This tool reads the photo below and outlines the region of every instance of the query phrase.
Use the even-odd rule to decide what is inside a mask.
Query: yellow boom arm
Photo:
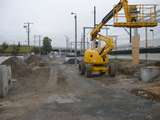
[[[120,0],[120,2],[109,12],[97,26],[92,30],[90,34],[91,36],[91,40],[92,40],[96,39],[97,35],[100,31],[103,26],[111,19],[112,19],[115,14],[119,12],[122,8],[123,6],[125,10],[125,13],[127,21],[131,20],[130,19],[130,16],[128,10],[128,1],[126,0]]]
[[[100,51],[100,55],[104,57],[105,55],[111,51],[114,47],[113,38],[108,36],[105,36],[98,34],[103,26],[111,19],[112,19],[114,15],[122,9],[123,6],[125,10],[125,15],[127,16],[126,18],[128,22],[130,19],[130,17],[128,11],[128,1],[126,0],[120,0],[120,2],[108,13],[98,25],[94,28],[90,34],[91,36],[91,40],[95,40],[95,39],[103,41],[106,43],[105,47],[101,49],[103,50]]]
[[[108,54],[114,47],[113,38],[109,36],[105,36],[98,34],[96,38],[97,39],[105,42],[105,46],[100,50],[99,54],[103,57],[105,57],[107,53]]]

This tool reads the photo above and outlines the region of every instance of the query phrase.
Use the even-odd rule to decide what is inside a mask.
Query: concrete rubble
[[[108,119],[113,120],[117,119],[121,120],[128,119],[134,119],[138,120],[147,119],[157,120],[157,118],[160,118],[159,114],[160,98],[160,81],[159,77],[154,79],[150,82],[145,82],[140,79],[140,68],[147,66],[154,66],[155,63],[150,64],[142,63],[138,66],[133,67],[130,63],[130,61],[116,61],[112,60],[113,63],[117,63],[117,73],[114,78],[110,77],[106,74],[101,76],[96,76],[92,78],[86,78],[78,73],[77,66],[69,64],[63,64],[65,59],[53,57],[54,59],[49,58],[46,56],[35,56],[31,55],[25,59],[11,58],[4,62],[2,66],[10,66],[12,67],[0,68],[0,72],[2,68],[10,74],[9,69],[11,69],[12,81],[16,80],[15,84],[9,89],[7,96],[0,100],[0,119],[3,120],[9,119],[14,120],[44,120],[42,119],[51,120],[76,120],[81,119],[88,120],[92,119],[99,120],[104,120]],[[129,69],[133,68],[133,70]],[[10,77],[6,79],[10,79]]]

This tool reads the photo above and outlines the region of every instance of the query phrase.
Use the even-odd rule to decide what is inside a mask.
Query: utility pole
[[[96,6],[94,6],[94,25],[92,26],[96,27]],[[93,41],[93,45],[95,48],[96,44],[96,40]],[[98,44],[100,43],[99,41]]]
[[[145,47],[147,50],[148,46],[148,29],[149,28],[145,27]],[[148,60],[148,55],[147,51],[145,55],[146,61],[147,63]]]
[[[27,34],[28,46],[30,46],[30,25],[34,23],[28,22],[26,23],[24,23],[24,28],[28,29],[27,30]]]
[[[96,6],[94,6],[94,28],[96,25]]]
[[[77,64],[77,15],[74,16],[75,20],[75,64]]]
[[[39,34],[38,36],[39,40],[38,38],[39,42],[39,51],[41,55],[41,36]]]
[[[34,48],[36,45],[36,35],[34,35]]]
[[[66,51],[66,57],[68,55],[69,45],[69,40],[68,36],[65,36],[66,42],[66,49],[65,53]]]
[[[85,30],[87,28],[83,27],[83,53],[85,50],[85,37],[86,39]]]
[[[75,25],[75,64],[77,64],[77,14],[72,12],[71,15],[74,15]]]

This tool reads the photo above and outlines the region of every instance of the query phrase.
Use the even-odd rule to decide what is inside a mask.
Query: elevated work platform
[[[114,22],[113,26],[118,27],[130,27],[134,28],[147,27],[154,27],[158,25],[156,18],[157,18],[156,9],[156,5],[144,4],[137,4],[135,5],[129,5],[128,8],[128,12],[130,13],[126,14],[124,8],[121,12],[116,11],[116,8],[115,11],[116,14],[114,16]],[[124,13],[123,11],[124,10]]]
[[[124,22],[117,22],[116,24],[115,22],[113,26],[116,27],[122,27],[120,26],[127,27],[135,28],[140,27],[138,28],[143,27],[156,27],[158,25],[157,22],[149,22],[151,23],[145,22],[133,22],[135,23],[131,22],[126,22],[128,23]]]

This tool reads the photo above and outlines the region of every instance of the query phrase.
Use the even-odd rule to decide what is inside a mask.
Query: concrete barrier
[[[0,65],[0,97],[5,97],[8,93],[9,88],[11,81],[11,67],[4,65]]]

